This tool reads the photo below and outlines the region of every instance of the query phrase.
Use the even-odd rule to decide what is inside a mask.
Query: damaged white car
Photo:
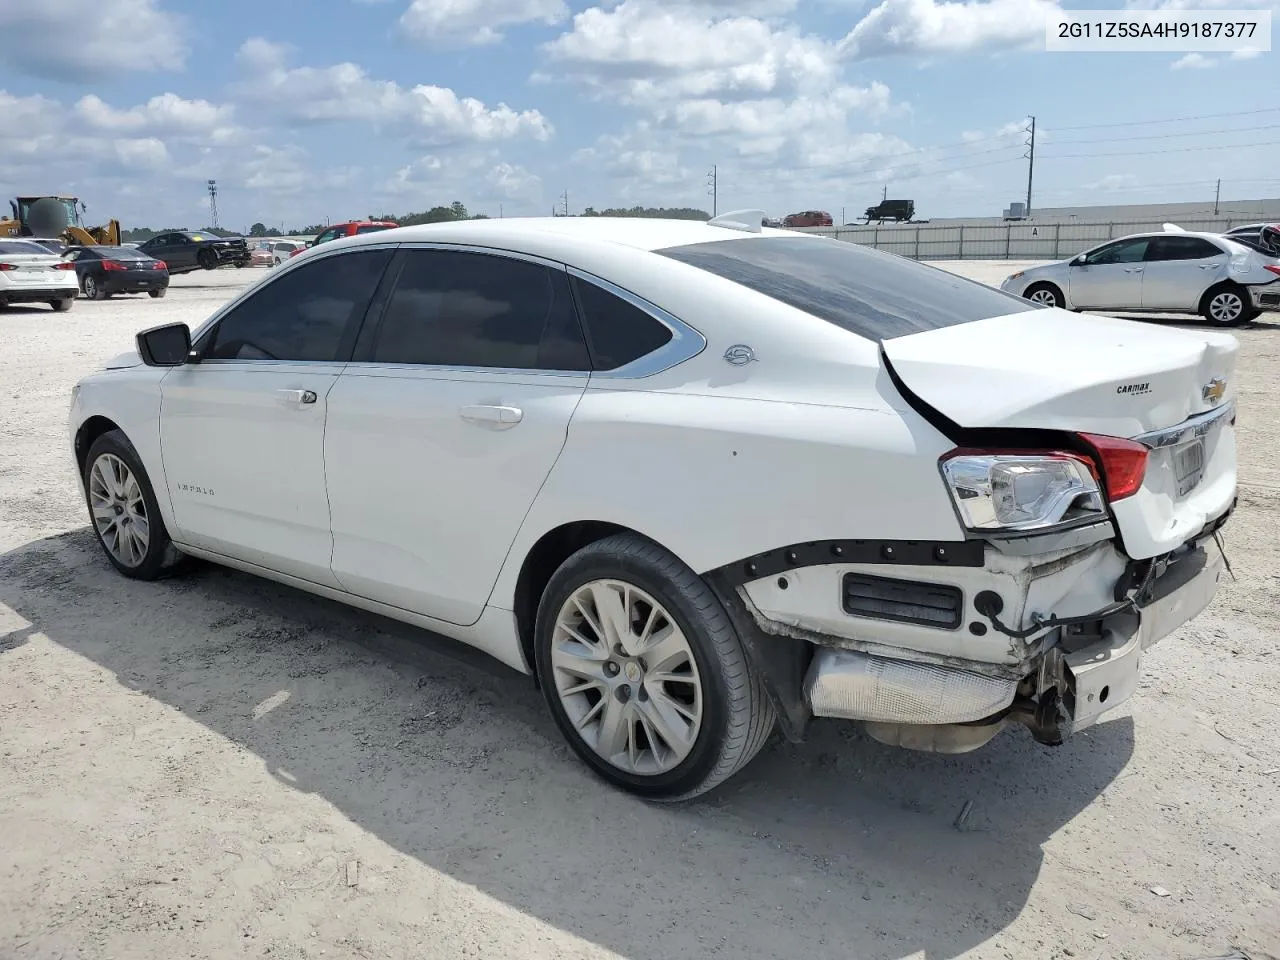
[[[1144,651],[1210,603],[1225,559],[1215,539],[1236,501],[1232,336],[1169,330],[1044,307],[930,267],[841,241],[761,227],[761,211],[701,222],[565,218],[474,221],[405,228],[332,242],[292,259],[191,331],[180,323],[140,333],[137,348],[75,389],[69,432],[91,520],[108,558],[126,576],[153,580],[191,554],[459,638],[538,680],[557,725],[582,759],[608,781],[649,798],[678,799],[703,793],[744,767],[775,728],[800,741],[812,716],[861,720],[879,741],[953,753],[977,748],[1011,725],[1050,745],[1093,723],[1135,691]]]

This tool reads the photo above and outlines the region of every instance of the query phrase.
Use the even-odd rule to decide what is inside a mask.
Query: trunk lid
[[[884,354],[898,379],[918,399],[962,429],[1003,428],[1085,432],[1140,440],[1151,447],[1143,488],[1112,506],[1128,554],[1139,559],[1170,551],[1230,508],[1235,496],[1236,470],[1232,405],[1235,392],[1234,372],[1238,343],[1230,334],[1177,330],[1131,321],[1046,308],[967,323],[883,341]]]
[[[61,261],[59,257],[51,255],[31,254],[6,254],[0,256],[0,260],[17,268],[5,271],[6,277],[16,285],[27,284],[36,285],[45,284],[59,275],[55,268]]]

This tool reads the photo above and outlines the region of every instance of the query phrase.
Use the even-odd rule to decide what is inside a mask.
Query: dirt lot
[[[31,307],[0,315],[0,958],[351,957],[376,958],[843,958],[1200,958],[1242,949],[1255,959],[1280,956],[1280,660],[1276,652],[1280,606],[1280,323],[1241,330],[1241,502],[1226,539],[1236,575],[1204,616],[1154,649],[1140,693],[1120,717],[1051,750],[1009,731],[976,754],[953,758],[899,752],[870,742],[850,724],[820,722],[807,745],[772,744],[744,774],[702,802],[678,808],[651,806],[604,788],[568,753],[530,684],[437,638],[210,565],[169,583],[135,584],[113,573],[92,538],[71,477],[64,423],[71,385],[154,323],[199,319],[259,271],[224,271],[176,278],[167,300],[80,301],[69,315]],[[954,270],[996,281],[1014,265],[965,263]]]

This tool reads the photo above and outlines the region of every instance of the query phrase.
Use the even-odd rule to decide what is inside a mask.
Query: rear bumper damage
[[[1018,556],[1018,547],[986,545],[981,566],[818,564],[730,585],[721,578],[718,587],[766,678],[785,733],[798,741],[811,716],[862,721],[873,738],[897,746],[954,754],[980,748],[1007,726],[1023,725],[1042,743],[1054,745],[1097,722],[1128,699],[1137,688],[1144,652],[1205,609],[1216,593],[1226,560],[1214,539],[1229,511],[1176,550],[1152,560],[1131,561],[1118,549],[1106,525],[1091,534],[1104,540],[1061,546],[1051,554]]]

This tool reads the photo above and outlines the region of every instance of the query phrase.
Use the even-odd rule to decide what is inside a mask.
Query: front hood
[[[104,366],[105,370],[125,369],[142,365],[141,357],[136,350],[131,350],[120,354],[108,361]]]
[[[1029,428],[1089,432],[1125,438],[1168,427],[1230,399],[1235,393],[1231,377],[1239,344],[1232,335],[1174,330],[1149,324],[1049,308],[1032,310],[885,340],[882,348],[893,370],[910,392],[958,426],[966,428]]]

